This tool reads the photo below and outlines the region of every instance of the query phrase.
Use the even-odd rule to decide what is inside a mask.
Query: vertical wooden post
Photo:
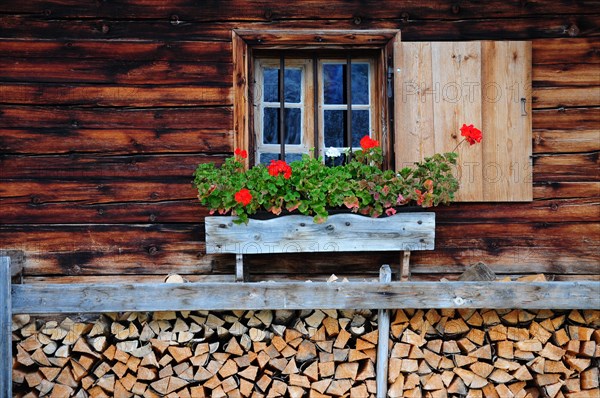
[[[0,257],[0,395],[4,390],[5,397],[12,397],[12,338],[11,323],[12,313],[11,290],[11,282],[10,257]]]
[[[400,281],[405,282],[409,281],[410,275],[410,251],[404,251],[402,255],[401,254],[400,265]]]
[[[377,353],[376,376],[377,398],[385,398],[387,395],[388,365],[389,345],[390,315],[388,310],[380,309],[378,312],[378,342]],[[391,282],[392,273],[389,265],[385,264],[380,268],[380,282],[385,283]]]
[[[246,275],[244,271],[243,258],[243,254],[236,254],[236,271],[235,278],[236,282],[245,282],[247,278],[246,279]]]

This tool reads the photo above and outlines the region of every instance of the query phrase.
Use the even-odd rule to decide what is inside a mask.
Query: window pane
[[[301,98],[302,70],[297,68],[285,68],[285,101],[292,103],[301,103]],[[264,84],[264,102],[279,102],[279,68],[265,68],[263,76]]]
[[[265,68],[263,77],[264,83],[264,102],[279,102],[278,89],[278,83],[279,79],[278,76],[279,68]]]
[[[369,65],[364,63],[360,63],[358,64],[352,64],[351,71],[352,69],[352,104],[369,104]]]
[[[260,163],[265,164],[270,164],[271,160],[278,160],[279,158],[279,153],[261,153],[260,156]]]
[[[368,110],[352,110],[352,147],[360,147],[360,139],[366,135],[370,135],[369,123],[369,119],[370,119]]]
[[[279,108],[264,108],[263,127],[263,144],[279,144]],[[300,108],[286,108],[285,111],[286,133],[286,144],[299,145],[301,144],[301,121],[302,113]]]
[[[279,108],[264,108],[263,127],[263,144],[279,144],[278,128],[279,122]]]
[[[265,164],[270,164],[271,160],[279,160],[279,153],[261,153],[260,156],[260,163]],[[290,163],[297,160],[301,160],[302,156],[302,154],[296,153],[286,153],[285,157],[286,163]]]
[[[325,104],[345,104],[344,74],[345,65],[340,64],[323,64],[323,96]]]
[[[342,110],[324,110],[324,144],[325,148],[334,147],[344,147],[344,141],[346,122],[346,111]]]

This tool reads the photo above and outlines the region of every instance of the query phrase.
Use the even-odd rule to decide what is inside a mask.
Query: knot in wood
[[[409,14],[406,12],[402,12],[400,18],[401,16],[401,21],[405,23],[407,23],[409,20]]]
[[[31,203],[36,205],[41,203],[41,199],[37,196],[32,196],[31,199]]]
[[[326,228],[326,230],[332,232],[330,231],[334,231],[335,227],[332,225],[328,225]]]
[[[179,24],[180,22],[178,15],[175,15],[175,14],[170,17],[170,23],[175,26]]]
[[[355,25],[360,25],[362,22],[362,18],[358,16],[355,16],[353,21]]]
[[[458,14],[460,12],[460,8],[459,4],[455,3],[454,3],[451,8],[453,14]]]
[[[580,32],[580,30],[577,25],[573,24],[571,25],[570,25],[567,31],[568,35],[572,37],[578,36]]]
[[[273,14],[272,10],[273,9],[267,8],[264,13],[264,15],[265,19],[270,20],[271,20]]]
[[[107,34],[110,30],[109,26],[105,24],[103,24],[101,28],[102,33]]]
[[[159,250],[156,246],[149,246],[147,250],[148,254],[153,255],[157,254]]]

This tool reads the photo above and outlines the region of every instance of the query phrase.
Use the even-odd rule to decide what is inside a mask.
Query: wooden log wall
[[[173,271],[191,280],[231,279],[235,261],[232,255],[205,255],[203,218],[207,212],[197,204],[190,178],[198,162],[221,161],[233,152],[231,31],[235,28],[272,29],[301,28],[367,29],[400,28],[403,41],[437,40],[512,39],[533,41],[533,203],[459,204],[437,209],[436,251],[413,254],[413,279],[451,278],[479,260],[487,264],[498,274],[544,273],[555,279],[600,279],[600,181],[598,172],[600,144],[600,1],[456,1],[317,1],[289,2],[236,0],[227,2],[168,1],[157,6],[155,1],[2,0],[0,12],[0,249],[21,255],[26,281],[103,281],[118,275],[121,280],[156,280]],[[374,276],[382,263],[399,263],[396,254],[328,257],[309,256],[256,257],[248,261],[255,276],[272,279],[338,274],[357,277]]]

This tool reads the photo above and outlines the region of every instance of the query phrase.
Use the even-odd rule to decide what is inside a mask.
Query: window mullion
[[[280,108],[279,111],[279,129],[280,151],[280,159],[285,161],[285,79],[285,57],[283,53],[280,56],[279,83],[278,89],[279,89]]]
[[[346,131],[346,135],[347,145],[350,149],[350,157],[352,153],[352,93],[351,64],[351,55],[348,54],[346,60],[346,88],[347,106],[347,110]]]

